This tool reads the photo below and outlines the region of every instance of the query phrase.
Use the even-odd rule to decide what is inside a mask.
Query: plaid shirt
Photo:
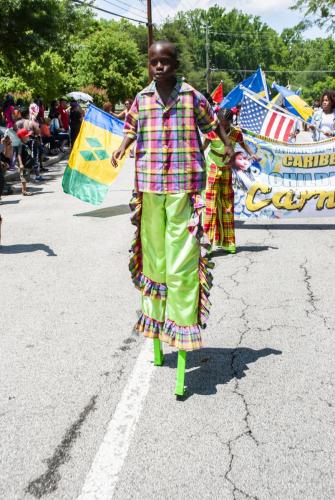
[[[156,90],[155,81],[138,94],[125,120],[124,132],[127,137],[137,138],[136,155],[136,190],[142,192],[167,193],[190,192],[198,192],[204,189],[206,181],[205,162],[198,128],[205,134],[217,128],[217,120],[208,102],[205,97],[188,84],[179,79],[165,106]]]

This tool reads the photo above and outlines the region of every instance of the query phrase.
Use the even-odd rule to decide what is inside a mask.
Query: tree
[[[79,7],[69,0],[7,0],[1,4],[0,43],[0,52],[9,62],[36,58],[42,52],[52,47],[61,52],[67,49],[66,42],[71,35],[89,28],[93,19],[93,15],[89,7]]]
[[[83,42],[80,49],[75,55],[73,59],[73,70],[74,79],[79,87],[91,84],[107,89],[110,100],[125,99],[130,96],[134,96],[147,81],[147,68],[141,64],[139,51],[135,42],[130,39],[128,35],[124,31],[119,29],[119,23],[112,21],[108,22],[101,22],[98,30],[96,31]]]
[[[306,19],[308,24],[312,24],[311,18],[314,18],[317,24],[321,27],[326,27],[330,31],[335,32],[335,0],[297,0],[292,9],[298,9],[304,12]]]

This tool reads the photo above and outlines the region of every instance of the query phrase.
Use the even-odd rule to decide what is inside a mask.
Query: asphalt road
[[[173,395],[175,375],[176,353],[165,347],[165,366],[154,369],[146,358],[148,350],[143,339],[131,334],[139,303],[139,293],[133,289],[128,272],[128,251],[134,228],[130,225],[128,209],[133,173],[129,159],[102,208],[94,208],[61,192],[61,176],[65,162],[52,167],[43,186],[34,187],[35,195],[27,199],[18,194],[3,199],[0,208],[4,221],[0,254],[1,310],[0,498],[5,500],[42,498],[62,500],[82,498],[103,500],[220,499],[334,500],[335,496],[334,471],[335,464],[334,327],[334,240],[335,218],[263,223],[237,223],[238,251],[236,255],[215,254],[215,283],[212,293],[213,306],[208,327],[204,332],[205,349],[189,354],[186,374],[187,396],[178,402]],[[113,468],[114,485],[104,497],[98,492],[109,480]]]

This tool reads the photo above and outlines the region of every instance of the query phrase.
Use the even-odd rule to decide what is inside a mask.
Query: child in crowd
[[[202,344],[200,327],[204,327],[209,311],[209,292],[212,280],[207,258],[200,253],[200,239],[201,235],[200,216],[203,205],[201,194],[206,182],[205,162],[198,129],[205,133],[215,130],[226,146],[226,153],[233,154],[227,135],[218,126],[217,119],[205,97],[181,79],[175,76],[179,65],[176,48],[168,41],[154,43],[149,50],[149,65],[154,81],[137,95],[126,117],[124,129],[125,137],[119,149],[113,153],[112,162],[115,167],[136,138],[136,171],[135,184],[136,190],[131,205],[134,210],[133,223],[137,226],[136,237],[133,243],[130,269],[134,284],[142,292],[142,312],[135,327],[136,331],[154,339],[155,364],[162,364],[161,340],[179,349],[176,395],[184,394],[182,366],[185,366],[186,351],[200,348]]]
[[[20,179],[22,187],[22,196],[29,196],[33,193],[27,192],[27,183],[29,178],[30,172],[34,165],[33,153],[28,143],[32,132],[24,128],[18,129],[17,135],[20,139],[22,143],[19,149],[18,158],[19,167],[20,171]]]

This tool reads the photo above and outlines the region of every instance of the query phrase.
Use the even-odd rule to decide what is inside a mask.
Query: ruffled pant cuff
[[[161,334],[163,327],[164,323],[151,318],[143,313],[142,312],[135,326],[135,331],[140,334],[142,334],[146,337],[153,338],[159,338]]]
[[[142,334],[146,337],[154,339],[154,338],[158,338],[162,341],[179,350],[191,351],[202,348],[202,343],[200,326],[197,324],[189,326],[179,326],[173,321],[168,319],[164,322],[158,321],[142,313],[141,314],[135,326],[135,331],[140,334]]]
[[[174,321],[167,319],[164,324],[163,328],[159,337],[162,341],[167,343],[172,346],[180,350],[190,351],[202,348],[202,342],[200,328],[197,324],[189,326],[181,326],[177,325]]]

